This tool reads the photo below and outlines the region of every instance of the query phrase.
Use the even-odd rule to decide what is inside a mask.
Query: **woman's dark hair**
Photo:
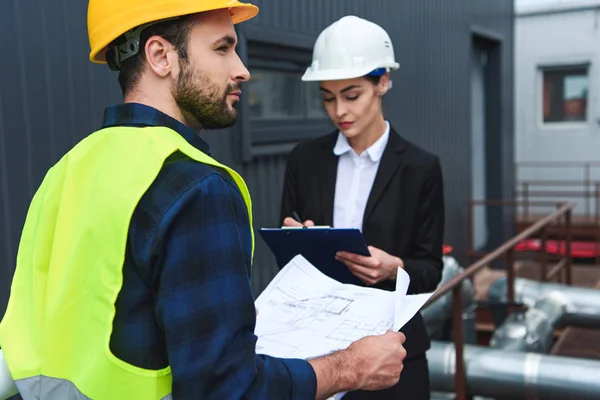
[[[370,82],[375,85],[379,84],[382,75],[367,75],[363,77],[368,80]]]
[[[140,78],[143,70],[145,59],[145,53],[144,49],[148,39],[153,36],[160,36],[172,44],[177,50],[179,57],[184,60],[188,60],[188,55],[187,50],[191,31],[194,25],[194,20],[189,16],[185,16],[180,18],[169,20],[151,25],[143,30],[140,35],[139,52],[135,55],[123,61],[120,66],[118,80],[122,92],[124,96],[134,89]],[[113,42],[113,45],[122,44],[125,40],[124,35]]]

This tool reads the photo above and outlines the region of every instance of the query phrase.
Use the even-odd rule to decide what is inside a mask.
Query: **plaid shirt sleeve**
[[[254,333],[256,318],[249,276],[251,260],[251,241],[249,221],[242,196],[233,183],[217,172],[206,175],[192,184],[180,194],[162,218],[158,228],[155,244],[159,243],[161,247],[156,267],[157,285],[156,313],[159,324],[164,333],[169,362],[173,376],[173,398],[178,399],[314,399],[316,392],[316,376],[310,364],[303,360],[281,359],[255,354],[256,337]]]

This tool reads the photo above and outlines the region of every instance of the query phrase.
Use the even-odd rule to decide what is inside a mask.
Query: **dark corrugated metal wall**
[[[278,2],[260,1],[256,3],[265,10],[255,23],[263,27],[318,32],[342,15],[353,14],[369,19],[383,26],[391,36],[400,70],[392,75],[393,89],[386,95],[385,104],[386,116],[397,129],[400,134],[440,156],[444,172],[447,216],[446,242],[452,244],[460,256],[467,248],[467,202],[471,194],[470,147],[470,62],[473,32],[488,34],[503,41],[502,122],[502,164],[504,181],[502,191],[504,197],[511,197],[513,152],[512,74],[513,56],[513,0],[468,0],[454,1],[424,0],[403,1],[383,0],[341,0],[324,2],[316,0],[299,2],[287,0]],[[251,178],[250,186],[254,197],[257,223],[273,226],[281,222],[277,220],[284,165],[284,155],[254,158],[252,165],[244,169],[244,174]],[[253,282],[256,291],[261,290],[277,270],[268,251],[258,239]]]
[[[503,39],[502,126],[502,147],[505,195],[512,189],[512,76],[513,0],[458,0],[454,1],[424,0],[397,1],[393,0],[288,0],[266,1],[256,1],[262,11],[251,24],[276,31],[318,32],[336,19],[347,14],[354,14],[371,20],[383,26],[391,36],[401,69],[393,75],[394,88],[385,99],[387,116],[401,134],[441,156],[445,176],[447,207],[447,241],[461,251],[466,247],[466,203],[470,192],[470,166],[469,67],[472,28],[483,30]],[[115,76],[106,69],[89,63],[86,24],[86,1],[7,0],[0,16],[0,35],[3,52],[0,67],[0,316],[5,308],[20,233],[29,201],[48,168],[76,142],[99,126],[104,106],[121,100]],[[214,154],[240,171],[247,180],[253,196],[256,227],[277,225],[285,154],[256,157],[249,163],[240,163],[239,127],[227,131],[206,133]],[[254,290],[261,291],[276,271],[272,258],[258,236],[253,282]]]

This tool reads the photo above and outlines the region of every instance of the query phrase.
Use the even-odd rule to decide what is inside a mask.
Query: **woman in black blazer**
[[[371,257],[339,252],[336,258],[352,272],[364,285],[394,291],[397,268],[402,267],[410,277],[409,294],[433,292],[441,279],[444,224],[443,180],[438,157],[401,138],[384,118],[382,110],[382,98],[389,88],[389,71],[398,69],[390,38],[380,26],[350,15],[341,19],[327,28],[319,35],[313,53],[313,62],[302,79],[306,81],[319,81],[326,111],[339,130],[319,138],[301,143],[290,153],[287,163],[281,209],[283,224],[289,226],[301,224],[291,216],[299,215],[305,225],[328,225],[340,228],[360,228],[369,245]],[[426,400],[430,398],[427,360],[425,355],[430,343],[421,315],[417,315],[401,329],[407,339],[405,345],[407,355],[399,382],[392,388],[375,392],[350,392],[344,399],[381,399]]]

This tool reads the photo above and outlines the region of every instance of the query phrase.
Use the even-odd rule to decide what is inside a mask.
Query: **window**
[[[240,40],[239,52],[251,75],[249,82],[243,84],[244,95],[240,104],[240,125],[241,161],[250,162],[255,157],[287,154],[297,142],[330,133],[335,128],[325,112],[318,82],[303,82],[301,78],[312,59],[312,47],[316,39],[315,32],[293,32],[286,29],[276,29],[247,25],[237,33]]]
[[[260,68],[251,68],[251,79],[249,83],[249,101],[250,117],[252,121],[265,120],[274,120],[322,118],[326,118],[318,85],[314,82],[304,82],[300,80],[303,72]]]
[[[298,141],[325,134],[331,131],[333,127],[325,111],[318,82],[303,82],[301,78],[312,58],[311,40],[306,40],[306,48],[253,41],[248,41],[248,68],[251,75],[250,81],[246,84],[248,127],[250,138],[249,142],[251,147],[266,146],[292,145]]]
[[[589,82],[587,66],[573,66],[569,67],[564,67],[546,68],[542,69],[543,83],[543,102],[542,113],[544,123],[571,122],[583,122],[587,120],[587,109]]]

